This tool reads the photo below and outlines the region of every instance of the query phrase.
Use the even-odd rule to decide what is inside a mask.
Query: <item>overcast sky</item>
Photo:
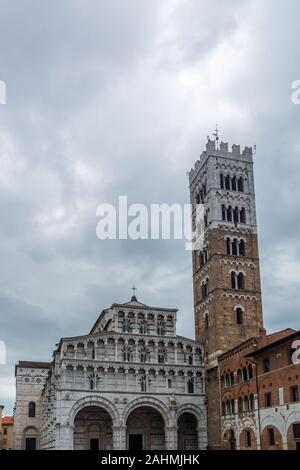
[[[256,189],[265,323],[269,331],[287,327],[300,328],[300,243],[299,236],[300,178],[300,107],[291,103],[291,82],[300,78],[299,20],[300,0],[150,0],[79,0],[0,0],[0,77],[7,85],[7,105],[0,105],[0,337],[7,344],[7,366],[0,366],[0,402],[5,405],[4,414],[11,414],[15,397],[14,364],[19,360],[49,360],[59,337],[86,334],[102,309],[112,304],[129,300],[133,282],[138,286],[137,295],[140,301],[153,305],[178,308],[178,334],[194,337],[191,256],[181,241],[99,241],[96,237],[96,207],[103,202],[115,202],[120,194],[127,194],[130,203],[187,203],[189,199],[187,173],[204,148],[207,136],[219,122],[221,140],[243,145],[258,145],[255,160]]]

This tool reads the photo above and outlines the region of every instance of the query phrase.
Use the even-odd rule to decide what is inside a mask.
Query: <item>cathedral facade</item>
[[[20,362],[16,367],[17,394],[15,416],[15,449],[21,449],[145,449],[149,450],[178,449],[186,450],[207,449],[207,437],[203,358],[201,345],[195,341],[176,335],[176,309],[150,307],[141,303],[133,296],[130,302],[113,305],[102,312],[88,335],[61,339],[54,352],[52,363],[36,363]]]

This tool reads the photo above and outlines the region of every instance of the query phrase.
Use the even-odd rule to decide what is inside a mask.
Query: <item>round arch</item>
[[[96,396],[89,396],[81,399],[74,403],[69,413],[69,425],[73,427],[75,418],[78,412],[83,408],[93,406],[100,407],[107,411],[111,418],[115,427],[119,424],[119,414],[114,404],[105,398]]]
[[[126,425],[126,421],[131,413],[138,408],[143,407],[148,407],[153,408],[160,413],[164,421],[165,426],[169,426],[169,420],[168,411],[166,405],[158,399],[151,397],[140,397],[130,402],[123,412],[121,420],[122,424]]]

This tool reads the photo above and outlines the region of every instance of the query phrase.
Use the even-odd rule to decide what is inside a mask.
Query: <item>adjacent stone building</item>
[[[16,422],[15,448],[68,449],[184,449],[188,450],[206,449],[207,444],[203,357],[201,345],[196,341],[176,335],[176,309],[150,307],[141,303],[133,296],[130,302],[113,305],[102,312],[88,335],[76,337],[63,338],[54,352],[51,364],[31,363],[20,362],[16,368],[17,394],[15,418]]]

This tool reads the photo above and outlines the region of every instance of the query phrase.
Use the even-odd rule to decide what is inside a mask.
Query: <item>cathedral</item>
[[[248,147],[241,151],[240,146],[220,142],[216,133],[216,140],[208,140],[205,149],[189,174],[193,232],[197,233],[197,208],[203,208],[201,243],[192,253],[195,329],[196,341],[176,335],[177,310],[148,306],[138,301],[134,292],[130,301],[122,304],[115,303],[100,314],[88,335],[62,338],[53,353],[52,361],[48,363],[20,361],[16,367],[15,449],[143,449],[147,450],[262,449],[300,449],[300,354],[295,344],[300,346],[300,333],[290,328],[267,336],[263,322],[252,149]]]
[[[88,335],[76,337],[62,338],[53,353],[52,363],[19,362],[16,368],[16,382],[17,392],[15,418],[15,449],[111,449],[115,450],[132,449],[162,450],[180,449],[184,450],[207,449],[206,416],[203,362],[203,352],[200,344],[193,340],[176,335],[176,322],[177,310],[149,306],[142,303],[133,295],[130,301],[122,304],[114,303],[110,308],[103,310]]]

